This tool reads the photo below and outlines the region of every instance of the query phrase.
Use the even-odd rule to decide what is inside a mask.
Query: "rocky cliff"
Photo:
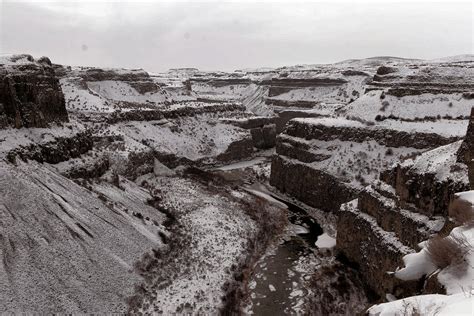
[[[308,118],[291,120],[285,130],[277,139],[276,148],[276,155],[273,160],[270,183],[283,192],[287,193],[312,206],[329,211],[336,211],[341,204],[350,200],[368,183],[378,178],[380,172],[389,167],[392,163],[419,153],[424,150],[454,141],[457,137],[445,137],[432,133],[411,133],[364,124],[360,122],[343,119],[327,119]]]
[[[448,207],[456,192],[467,190],[469,186],[467,174],[467,165],[457,162],[459,149],[463,141],[459,141],[424,153],[414,160],[408,160],[381,174],[382,180],[363,189],[355,200],[342,206],[338,214],[337,237],[337,247],[349,260],[356,263],[368,284],[382,297],[389,293],[399,297],[423,293],[428,285],[423,277],[419,281],[407,282],[398,279],[388,272],[395,271],[403,265],[402,257],[419,250],[419,243],[430,238],[433,234],[443,231],[449,231],[454,225],[448,218]]]
[[[15,55],[0,58],[0,127],[12,126],[17,128],[24,127],[47,127],[50,122],[68,122],[68,114],[66,110],[64,97],[60,87],[58,78],[52,65],[50,60],[45,57],[35,60],[29,55]]]

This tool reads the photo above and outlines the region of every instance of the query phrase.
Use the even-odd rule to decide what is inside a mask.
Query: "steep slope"
[[[1,255],[2,259],[0,285],[0,308],[2,312],[64,313],[89,311],[101,313],[125,311],[125,297],[132,293],[134,283],[140,279],[132,270],[133,265],[144,253],[163,244],[157,234],[164,229],[160,224],[164,219],[164,215],[145,203],[152,197],[146,192],[132,183],[127,183],[123,189],[104,184],[97,184],[97,192],[108,191],[102,197],[51,171],[45,166],[30,162],[13,166],[0,161],[1,239]],[[131,215],[134,210],[139,210],[148,220]]]

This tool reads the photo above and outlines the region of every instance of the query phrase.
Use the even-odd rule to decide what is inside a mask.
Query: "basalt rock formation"
[[[16,55],[0,59],[0,127],[12,126],[17,128],[24,127],[47,127],[50,122],[68,122],[68,115],[65,106],[65,100],[57,77],[49,59],[44,56],[36,61],[29,55]]]
[[[347,202],[355,197],[369,179],[376,179],[379,173],[401,157],[416,154],[422,150],[436,147],[457,140],[457,137],[448,138],[432,133],[411,133],[372,126],[367,126],[356,121],[319,119],[292,119],[281,135],[277,137],[276,148],[277,155],[273,158],[270,183],[280,190],[295,197],[309,205],[329,211],[337,211],[342,203]],[[383,154],[384,162],[380,161]]]
[[[70,137],[58,137],[52,141],[37,144],[33,143],[26,146],[21,146],[8,152],[6,158],[11,162],[16,162],[16,159],[19,158],[24,161],[29,160],[34,160],[41,163],[45,162],[47,163],[54,164],[74,158],[76,158],[87,152],[93,148],[93,139],[90,131],[84,131]]]
[[[356,263],[369,286],[382,297],[388,293],[401,297],[433,291],[433,280],[427,284],[425,279],[408,282],[400,280],[390,273],[403,265],[402,257],[419,250],[419,243],[430,238],[433,234],[443,231],[449,231],[454,225],[448,218],[448,207],[456,192],[464,191],[469,189],[466,164],[456,162],[462,140],[424,153],[413,161],[406,161],[381,174],[381,180],[363,189],[355,200],[342,206],[338,215],[338,225],[337,248],[351,261]],[[442,291],[442,287],[437,285],[438,291]],[[424,290],[430,283],[431,289]]]

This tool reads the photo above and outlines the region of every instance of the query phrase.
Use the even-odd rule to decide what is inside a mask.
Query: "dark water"
[[[307,295],[307,290],[302,283],[306,276],[304,272],[297,268],[297,264],[299,260],[312,254],[315,247],[315,243],[323,231],[320,225],[301,208],[277,197],[273,197],[288,206],[288,216],[291,223],[306,228],[307,232],[302,232],[296,235],[285,238],[273,251],[258,262],[250,282],[251,294],[251,307],[248,311],[256,315],[279,315],[298,314],[298,308],[301,304],[302,300]]]
[[[323,230],[316,220],[308,215],[305,210],[298,206],[294,204],[281,199],[276,196],[272,195],[272,197],[288,206],[288,218],[291,223],[305,227],[308,231],[308,233],[298,235],[308,244],[307,246],[311,248],[315,248],[315,243],[319,236],[323,234]]]

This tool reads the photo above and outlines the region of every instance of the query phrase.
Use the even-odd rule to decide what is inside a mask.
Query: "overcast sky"
[[[311,2],[239,1],[225,2],[221,1],[163,2],[57,1],[53,2],[0,0],[0,53],[28,53],[36,57],[49,56],[53,62],[62,64],[112,67],[141,68],[151,71],[161,71],[176,67],[195,67],[205,70],[232,70],[250,67],[270,67],[308,63],[327,63],[347,59],[386,55],[429,59],[460,54],[472,54],[474,49],[474,10],[471,1],[458,2],[449,0],[438,2],[417,0],[392,2],[386,1],[315,1]]]

